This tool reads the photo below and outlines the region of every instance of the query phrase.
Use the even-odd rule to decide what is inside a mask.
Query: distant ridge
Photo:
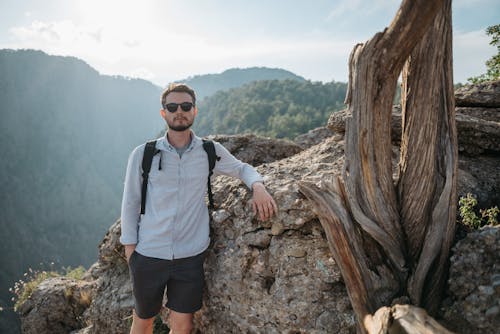
[[[251,82],[265,80],[296,80],[302,82],[307,81],[304,78],[284,69],[261,67],[252,67],[248,68],[234,68],[226,70],[222,73],[214,74],[196,75],[182,80],[178,80],[175,82],[183,82],[189,85],[196,91],[198,99],[201,99],[207,96],[210,96],[217,92],[239,87]]]

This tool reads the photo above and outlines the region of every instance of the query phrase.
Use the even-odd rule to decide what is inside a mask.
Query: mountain
[[[37,269],[58,268],[65,266],[90,265],[96,256],[98,243],[109,226],[119,215],[122,187],[128,155],[134,147],[159,133],[164,126],[158,114],[161,89],[146,81],[101,75],[84,62],[72,57],[50,56],[40,51],[26,50],[0,50],[0,150],[2,154],[0,161],[0,182],[2,191],[0,205],[0,228],[3,238],[0,248],[0,306],[5,307],[11,296],[7,289],[30,268]]]
[[[268,80],[252,82],[240,87],[218,92],[213,95],[202,100],[198,105],[200,110],[194,127],[197,134],[204,136],[210,134],[229,134],[252,133],[265,136],[293,139],[297,136],[317,127],[324,125],[331,113],[342,109],[347,87],[347,83],[333,82],[327,83],[291,80]]]
[[[283,69],[260,67],[252,67],[243,69],[237,68],[230,69],[218,74],[212,74],[198,75],[177,81],[186,83],[196,91],[198,100],[201,100],[205,97],[212,95],[218,91],[222,91],[241,86],[249,82],[265,80],[287,80],[285,79],[295,80],[303,82],[306,79]]]

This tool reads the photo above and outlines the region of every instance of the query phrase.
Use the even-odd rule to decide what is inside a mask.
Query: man
[[[209,214],[205,201],[208,173],[208,156],[202,146],[202,140],[190,129],[198,113],[195,92],[185,84],[170,84],[161,97],[162,108],[159,112],[169,127],[165,136],[156,140],[156,149],[160,152],[153,157],[147,190],[145,212],[141,214],[142,162],[145,144],[138,147],[130,154],[127,168],[121,214],[122,234],[120,240],[124,246],[132,280],[135,305],[131,334],[152,333],[153,321],[162,306],[163,293],[166,287],[168,300],[165,306],[170,309],[170,334],[178,334],[191,333],[193,314],[201,308],[204,278],[203,263],[205,251],[209,244]],[[214,167],[214,173],[227,175],[239,178],[253,191],[253,211],[262,220],[267,220],[278,211],[276,204],[264,187],[262,177],[253,167],[236,159],[221,144],[214,142],[216,153],[219,158]]]

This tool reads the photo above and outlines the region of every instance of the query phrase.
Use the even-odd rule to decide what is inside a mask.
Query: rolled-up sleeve
[[[128,161],[125,179],[121,210],[121,231],[120,242],[124,245],[137,244],[138,238],[138,225],[140,218],[141,192],[141,180],[142,180],[140,163],[143,155],[144,145],[143,145],[136,148],[130,155]]]
[[[254,182],[263,182],[263,177],[258,173],[254,167],[237,159],[223,146],[220,143],[214,142],[217,156],[220,157],[219,161],[215,164],[214,171],[214,175],[225,175],[238,178],[244,182],[250,190]]]

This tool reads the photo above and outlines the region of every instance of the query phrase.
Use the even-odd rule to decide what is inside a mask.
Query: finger
[[[269,209],[267,201],[266,203],[263,203],[262,208],[263,208],[263,212],[264,220],[267,220],[268,219],[270,215],[269,214]]]
[[[259,206],[259,213],[260,219],[261,221],[265,221],[266,219],[266,209],[264,203],[261,203]]]
[[[261,221],[265,221],[266,220],[266,216],[264,204],[260,204],[259,207],[259,217]]]
[[[268,219],[272,217],[273,213],[273,207],[271,203],[269,201],[267,204],[267,217]]]
[[[266,203],[266,210],[267,218],[269,219],[273,214],[273,207],[271,202],[270,201]]]
[[[258,210],[257,205],[255,201],[256,200],[252,201],[252,205],[253,215],[255,216],[257,213],[257,208]]]

